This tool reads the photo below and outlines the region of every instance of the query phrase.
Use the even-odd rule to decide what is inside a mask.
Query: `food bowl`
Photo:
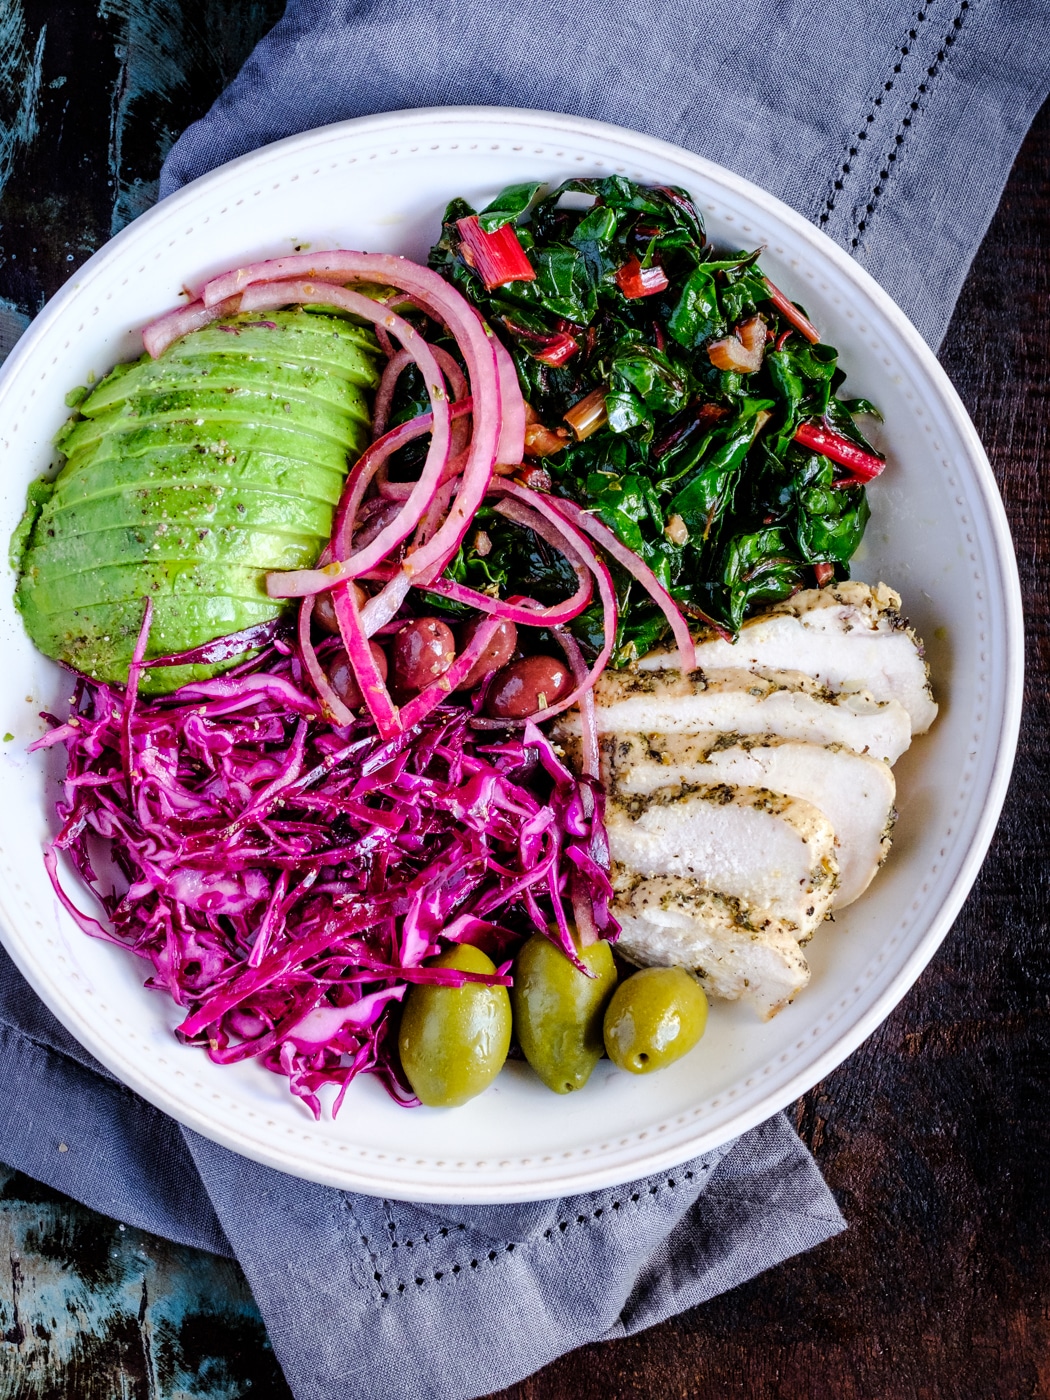
[[[0,811],[0,921],[4,943],[24,975],[67,1028],[121,1080],[174,1118],[228,1147],[285,1172],[347,1189],[423,1202],[511,1202],[604,1187],[670,1166],[736,1136],[793,1100],[845,1059],[904,996],[951,926],[984,858],[1004,798],[1017,736],[1022,690],[1022,634],[1019,586],[1007,522],[988,462],[969,418],[933,355],[901,311],[843,251],[782,203],[736,176],[674,146],[615,127],[564,116],[494,108],[447,108],[388,114],[334,125],[269,146],[207,175],[137,220],[85,264],[33,323],[0,373],[0,437],[5,461],[0,528],[8,536],[21,516],[27,484],[55,461],[51,438],[67,416],[66,392],[141,352],[140,326],[177,301],[181,289],[229,266],[296,250],[347,247],[425,258],[448,198],[460,194],[478,207],[511,182],[621,173],[640,181],[682,185],[693,194],[717,246],[764,249],[763,267],[839,348],[849,394],[873,399],[886,415],[877,440],[891,464],[869,491],[872,517],[853,576],[892,584],[926,645],[941,716],[896,767],[900,816],[891,859],[865,896],[821,928],[807,950],[813,980],[793,1005],[765,1024],[743,1005],[714,1002],[707,1035],[696,1050],[661,1074],[640,1081],[601,1062],[583,1093],[551,1095],[523,1064],[511,1063],[484,1094],[461,1109],[405,1111],[367,1076],[353,1084],[339,1117],[315,1122],[279,1078],[251,1063],[222,1068],[174,1040],[179,1008],[141,986],[149,968],[130,953],[84,936],[58,905],[44,870],[41,852],[52,826],[62,755],[28,755],[25,748],[45,728],[37,712],[64,708],[69,676],[33,650],[14,608],[10,571],[0,587],[0,723],[5,800]]]

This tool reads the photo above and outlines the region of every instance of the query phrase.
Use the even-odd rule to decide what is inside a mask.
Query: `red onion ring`
[[[391,355],[384,369],[374,397],[372,431],[374,441],[380,439],[384,433],[398,379],[403,369],[412,363],[412,357],[403,349]]]
[[[331,567],[334,577],[347,578],[377,562],[409,536],[421,517],[441,478],[450,447],[450,412],[444,378],[428,344],[409,323],[358,292],[326,284],[320,296],[317,284],[309,281],[295,281],[248,287],[241,299],[241,310],[260,310],[298,303],[315,303],[321,300],[372,321],[381,321],[411,355],[424,377],[434,417],[431,442],[421,475],[397,520],[381,532],[374,540],[345,563],[336,561]]]
[[[352,723],[355,717],[335,691],[317,656],[312,640],[311,623],[315,600],[313,596],[307,596],[301,602],[297,625],[297,638],[299,654],[312,684],[320,700],[322,712],[336,725],[344,727]]]
[[[398,710],[377,667],[367,635],[362,623],[354,591],[349,588],[341,588],[333,594],[334,609],[348,658],[363,698],[382,738],[390,739],[404,730]]]
[[[550,498],[557,509],[573,524],[588,534],[637,581],[657,604],[669,623],[681,656],[683,673],[693,671],[697,665],[694,643],[687,623],[674,601],[653,572],[636,553],[623,544],[605,524],[564,497]]]
[[[405,563],[411,576],[425,581],[438,576],[454,555],[487,491],[498,452],[502,419],[500,363],[496,339],[463,297],[434,271],[393,255],[339,250],[317,254],[298,254],[234,269],[208,282],[201,294],[207,307],[254,286],[304,274],[318,281],[355,281],[396,287],[413,299],[422,309],[445,324],[456,341],[465,363],[474,404],[473,437],[459,492],[441,529]],[[512,416],[522,395],[516,381],[505,375]],[[368,316],[389,326],[385,318]],[[321,300],[315,289],[313,300]]]
[[[618,619],[618,611],[613,581],[607,566],[597,557],[588,539],[554,509],[551,498],[502,479],[492,485],[491,493],[512,498],[503,503],[508,508],[502,511],[506,516],[543,534],[545,521],[564,536],[594,574],[603,606],[604,643],[585,680],[577,684],[568,696],[525,720],[515,721],[476,718],[471,721],[478,728],[508,728],[530,723],[538,724],[554,717],[578,702],[582,696],[590,691],[605,668],[614,646]]]
[[[150,322],[142,331],[143,346],[153,359],[158,358],[168,346],[192,331],[197,330],[227,315],[235,314],[239,308],[239,298],[235,295],[210,304],[199,299],[185,306],[177,308]]]

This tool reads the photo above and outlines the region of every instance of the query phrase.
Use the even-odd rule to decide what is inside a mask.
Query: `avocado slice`
[[[272,620],[272,605],[258,601],[223,598],[197,599],[191,612],[182,596],[155,597],[150,641],[155,641],[158,655],[178,651],[184,638],[194,637],[193,646]],[[141,626],[143,605],[140,598],[124,603],[94,605],[69,609],[65,613],[49,615],[45,622],[57,644],[78,654],[82,661],[78,669],[94,678],[101,679],[115,647],[126,647],[130,656]],[[163,695],[191,680],[204,680],[225,668],[211,664],[196,664],[145,671],[140,677],[140,687],[146,694]]]
[[[189,427],[241,424],[265,427],[269,422],[286,423],[297,433],[328,440],[339,447],[360,440],[360,429],[367,429],[369,417],[363,398],[359,413],[350,414],[322,407],[290,393],[268,394],[230,387],[162,394],[142,394],[96,418],[81,421],[63,442],[62,449],[71,459],[89,446],[115,434],[133,433],[144,424],[155,425],[183,423]]]
[[[192,521],[192,529],[199,531],[243,526],[250,521],[253,528],[314,535],[323,532],[331,517],[331,503],[296,494],[255,490],[254,486],[213,482],[206,484],[187,483],[135,485],[131,490],[129,517],[148,527],[151,537],[171,536],[171,520]],[[112,528],[113,497],[123,495],[128,488],[120,486],[73,501],[53,497],[43,508],[38,529],[57,543]]]
[[[280,420],[263,423],[226,423],[187,419],[156,424],[130,424],[126,430],[87,444],[84,450],[66,453],[66,467],[71,474],[80,470],[86,461],[111,456],[131,458],[158,450],[173,448],[191,450],[224,458],[244,452],[260,451],[274,453],[289,461],[301,462],[305,467],[319,466],[345,477],[347,454],[343,445],[330,439],[302,432],[284,414]],[[368,435],[363,426],[355,425],[351,440],[353,457],[363,451]],[[64,471],[55,486],[62,481]]]
[[[119,366],[77,403],[77,413],[55,439],[66,460],[54,482],[35,483],[11,548],[20,572],[15,598],[32,639],[42,651],[102,681],[124,683],[148,596],[154,608],[147,658],[181,652],[279,616],[286,604],[265,595],[268,571],[311,566],[328,539],[346,472],[370,439],[368,392],[378,381],[378,348],[371,331],[337,315],[301,310],[231,317],[184,337],[158,358]],[[239,663],[238,656],[224,662],[154,669],[142,680],[147,693],[161,694]]]
[[[148,461],[122,457],[85,458],[79,471],[56,482],[50,498],[56,510],[128,490],[226,491],[262,491],[269,494],[288,495],[329,507],[339,504],[344,478],[339,472],[314,465],[307,471],[301,463],[273,454],[188,452],[163,450],[148,454]]]

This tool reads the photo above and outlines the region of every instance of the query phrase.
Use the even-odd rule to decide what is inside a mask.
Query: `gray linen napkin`
[[[844,1222],[815,1164],[782,1114],[717,1150],[670,1171],[596,1194],[545,1202],[493,1207],[422,1206],[365,1197],[304,1182],[239,1156],[178,1125],[119,1083],[53,1018],[0,949],[0,1081],[20,1088],[0,1100],[0,1159],[100,1211],[174,1240],[240,1259],[297,1400],[465,1400],[515,1382],[564,1352],[594,1340],[632,1334],[723,1291],[841,1231]]]
[[[501,5],[488,0],[341,0],[291,0],[283,19],[256,49],[238,78],[204,118],[182,136],[163,167],[161,196],[220,164],[275,139],[334,121],[385,111],[451,104],[519,106],[610,121],[680,144],[754,181],[798,210],[854,255],[902,307],[934,348],[942,338],[969,265],[993,214],[1020,143],[1050,87],[1050,7],[1045,0],[593,0],[523,0]]]
[[[246,150],[312,126],[372,112],[451,103],[529,106],[614,121],[681,143],[755,180],[800,210],[852,252],[899,301],[936,347],[1026,129],[1046,93],[1050,54],[1050,9],[1018,0],[707,0],[602,0],[520,0],[514,8],[457,0],[439,8],[414,0],[295,1],[211,112],[178,141],[161,175],[162,194]],[[301,1182],[245,1160],[176,1125],[113,1080],[41,1006],[5,956],[0,953],[0,1073],[22,1090],[0,1105],[0,1158],[95,1207],[139,1226],[241,1259],[297,1400],[464,1400],[517,1380],[566,1350],[596,1339],[635,1332],[734,1285],[841,1230],[842,1218],[810,1158],[781,1114],[736,1142],[670,1172],[593,1196],[520,1206],[446,1209],[378,1201]]]

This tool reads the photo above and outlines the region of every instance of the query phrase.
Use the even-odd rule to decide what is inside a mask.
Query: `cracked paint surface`
[[[0,0],[0,195],[6,185],[17,154],[31,144],[39,129],[38,117],[46,26],[41,26],[32,42],[27,34],[24,11],[20,0]]]
[[[0,1172],[0,1396],[29,1400],[117,1400],[244,1400],[249,1397],[289,1396],[246,1282],[234,1262],[177,1245],[100,1215],[5,1167]]]
[[[181,130],[205,112],[267,28],[281,16],[280,0],[0,0],[0,361],[44,303],[97,248],[155,200],[161,162]],[[0,1400],[291,1400],[248,1287],[235,1262],[178,1245],[104,1217],[6,1167],[0,1166]]]

